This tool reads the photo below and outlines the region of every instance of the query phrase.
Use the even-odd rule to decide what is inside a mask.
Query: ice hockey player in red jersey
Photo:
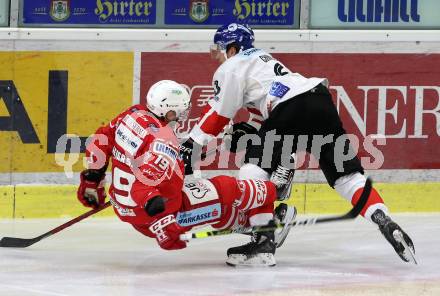
[[[194,161],[193,150],[205,145],[219,134],[241,108],[245,108],[250,115],[248,121],[234,124],[232,130],[231,152],[235,152],[240,143],[240,138],[246,134],[254,134],[258,136],[259,143],[252,142],[246,150],[244,163],[239,172],[239,179],[253,178],[263,180],[271,180],[276,183],[284,184],[293,179],[294,167],[290,160],[292,154],[298,150],[310,152],[317,160],[328,182],[342,197],[355,204],[360,196],[366,181],[363,168],[358,157],[342,161],[337,158],[351,149],[344,129],[327,87],[329,82],[324,78],[307,78],[291,71],[278,60],[263,50],[253,47],[254,33],[248,25],[233,23],[219,27],[215,34],[211,55],[221,63],[212,78],[215,97],[209,101],[199,121],[190,133],[190,138],[182,144],[181,151],[185,164],[186,172],[191,173]],[[403,260],[410,261],[410,249],[414,250],[414,245],[409,237],[389,216],[388,210],[378,192],[373,188],[362,214],[367,219],[378,225],[381,232]],[[313,144],[316,136],[333,139],[314,149]],[[305,148],[299,147],[298,139],[303,136],[309,137]],[[290,189],[285,190],[278,196],[283,199],[290,197]],[[336,149],[336,139],[343,140],[341,149]],[[274,143],[269,149],[264,143]],[[235,249],[231,252],[239,252],[244,249]]]
[[[80,176],[81,181],[77,194],[79,201],[88,207],[97,207],[103,204],[106,196],[104,186],[105,172],[111,158],[112,161],[112,181],[109,191],[109,197],[115,212],[122,221],[132,224],[134,228],[145,235],[156,239],[161,248],[168,250],[183,249],[187,244],[178,237],[195,226],[209,224],[216,229],[243,228],[248,227],[257,215],[272,215],[277,195],[275,185],[269,181],[253,180],[240,180],[227,176],[219,176],[209,179],[201,179],[184,183],[183,163],[179,154],[179,146],[172,124],[184,117],[190,106],[190,98],[187,90],[178,83],[166,79],[154,84],[148,91],[146,105],[135,105],[120,114],[105,126],[97,129],[92,142],[87,146],[88,169],[83,171]],[[252,252],[245,256],[229,256],[227,262],[231,265],[275,265],[275,257],[276,242],[272,232],[268,238],[262,231],[255,239],[260,242],[251,244]],[[279,222],[291,222],[295,216],[285,217],[285,205],[281,205],[277,210]]]

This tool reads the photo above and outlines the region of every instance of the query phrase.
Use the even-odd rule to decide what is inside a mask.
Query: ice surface
[[[332,223],[310,227],[299,227],[292,230],[284,245],[276,252],[277,266],[270,268],[234,268],[225,265],[226,248],[248,241],[248,237],[235,235],[193,241],[186,250],[172,252],[162,251],[153,240],[142,236],[129,226],[116,219],[89,219],[25,249],[0,249],[0,296],[75,295],[163,295],[304,295],[440,295],[440,214],[408,215],[395,215],[395,219],[410,235],[414,241],[419,265],[411,265],[403,263],[375,227],[361,218],[355,221]],[[0,224],[0,236],[35,237],[64,222],[64,220],[2,220]]]

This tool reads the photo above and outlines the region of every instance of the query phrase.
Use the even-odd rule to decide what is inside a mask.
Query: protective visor
[[[225,46],[219,43],[214,44],[210,45],[210,52],[211,58],[215,59],[219,54],[225,55],[226,51],[226,50]]]

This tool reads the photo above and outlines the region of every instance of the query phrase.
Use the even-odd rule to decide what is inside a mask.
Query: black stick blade
[[[25,248],[39,241],[40,239],[40,237],[29,239],[18,238],[8,237],[3,237],[0,241],[0,247],[19,248]]]
[[[21,238],[3,237],[0,241],[0,247],[23,248],[27,247],[43,239],[53,235],[79,222],[88,217],[105,209],[111,205],[111,201],[108,201],[101,206],[102,207],[92,209],[85,213],[47,232],[41,235],[34,238],[27,239]]]

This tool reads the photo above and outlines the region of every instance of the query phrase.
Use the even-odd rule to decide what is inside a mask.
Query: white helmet
[[[147,94],[146,98],[147,106],[150,112],[154,114],[159,117],[163,117],[170,111],[176,112],[176,116],[181,119],[185,116],[190,106],[190,96],[188,90],[180,84],[174,81],[170,80],[161,80],[152,85]]]

